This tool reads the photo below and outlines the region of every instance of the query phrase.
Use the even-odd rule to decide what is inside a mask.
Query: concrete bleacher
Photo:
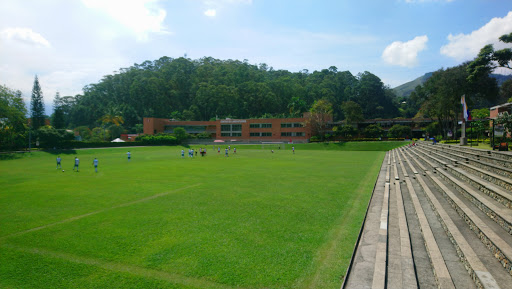
[[[512,288],[512,185],[511,174],[512,154],[492,152],[464,147],[441,145],[421,142],[415,147],[406,146],[388,152],[383,162],[368,211],[352,261],[341,288]]]

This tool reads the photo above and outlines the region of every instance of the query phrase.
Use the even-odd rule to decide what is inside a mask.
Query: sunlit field
[[[385,151],[403,143],[365,143],[360,145],[338,144],[297,145],[295,155],[288,144],[285,149],[250,146],[238,146],[236,155],[232,149],[225,158],[223,144],[220,155],[209,146],[205,158],[199,155],[189,158],[185,147],[153,147],[96,149],[69,151],[61,154],[64,172],[55,166],[56,154],[43,152],[0,160],[0,288],[340,288]],[[80,172],[72,171],[75,154],[80,160]],[[98,173],[94,171],[92,162],[95,157],[99,160]],[[129,149],[133,153],[129,162],[126,154]],[[185,149],[185,157],[181,158],[181,149]]]

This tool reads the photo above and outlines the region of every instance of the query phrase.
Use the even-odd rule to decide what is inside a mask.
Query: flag
[[[465,96],[464,94],[461,98],[461,103],[463,107],[462,110],[463,108],[463,114],[464,120],[468,121],[468,116],[470,121],[471,119],[468,108],[466,103]]]

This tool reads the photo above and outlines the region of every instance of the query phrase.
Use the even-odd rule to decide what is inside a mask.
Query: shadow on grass
[[[50,150],[45,150],[43,151],[54,155],[73,155],[77,153],[76,150],[72,149],[48,149]]]
[[[0,153],[0,160],[6,160],[19,159],[23,157],[25,153],[23,152],[19,152],[15,153]]]

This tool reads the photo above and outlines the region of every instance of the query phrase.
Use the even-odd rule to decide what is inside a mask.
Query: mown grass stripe
[[[89,213],[76,216],[63,220],[49,224],[33,228],[1,237],[0,238],[0,242],[11,237],[19,236],[24,234],[41,230],[47,228],[55,226],[61,224],[67,223],[78,220],[83,218],[101,213],[119,208],[126,207],[135,204],[151,200],[177,192],[201,185],[201,183],[180,188],[170,191],[154,195],[137,200],[121,204],[107,208],[95,211]]]
[[[0,247],[2,247],[19,251],[67,261],[82,264],[99,267],[110,271],[133,274],[142,277],[157,279],[172,283],[179,284],[201,288],[215,288],[224,289],[241,288],[239,287],[234,287],[198,278],[193,278],[173,273],[157,270],[121,263],[104,261],[99,259],[81,256],[39,248],[27,248],[10,244],[1,244]]]

